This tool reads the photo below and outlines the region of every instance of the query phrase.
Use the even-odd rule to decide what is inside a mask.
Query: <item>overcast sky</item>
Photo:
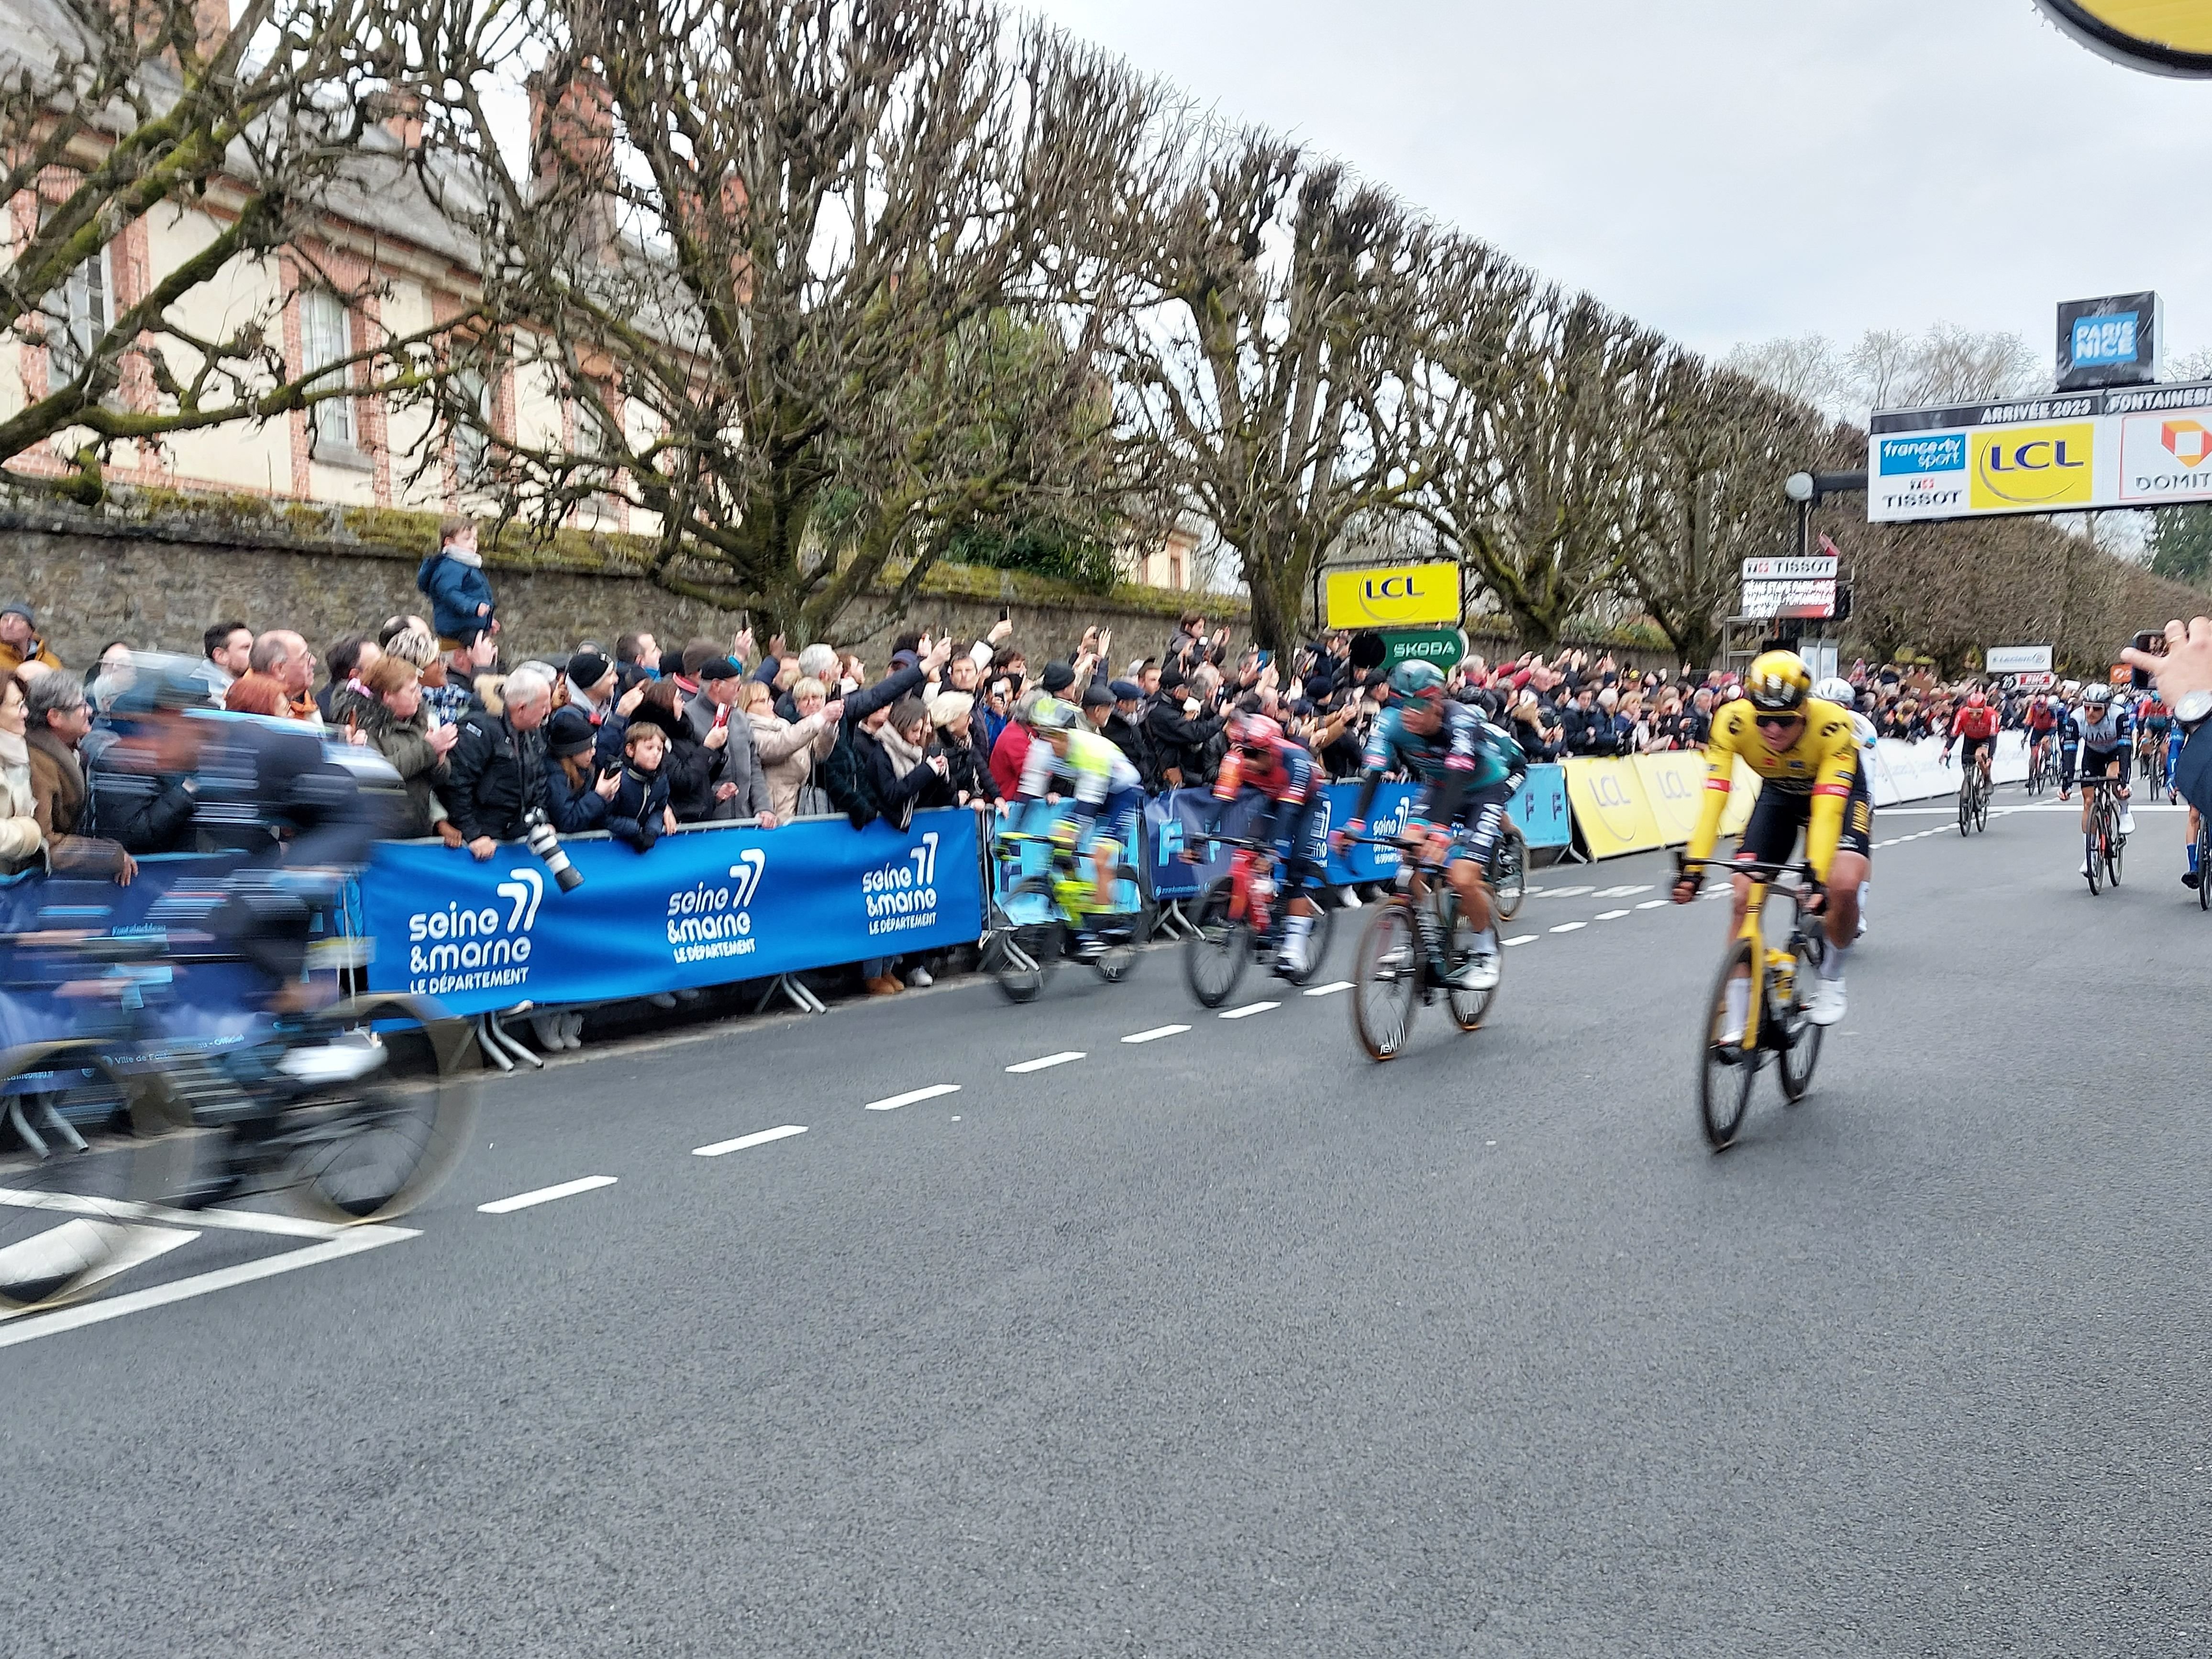
[[[2165,297],[2171,347],[2187,353],[2212,343],[2212,82],[2175,82],[2116,67],[2058,33],[2032,0],[1042,0],[1035,9],[1176,83],[1228,120],[1260,122],[1314,143],[1538,269],[1716,356],[1735,343],[1818,330],[1847,341],[1870,326],[1919,329],[1938,321],[2019,331],[2047,358],[2059,300],[2154,288]]]

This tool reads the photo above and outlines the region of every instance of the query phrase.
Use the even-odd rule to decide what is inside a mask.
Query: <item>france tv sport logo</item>
[[[1880,451],[1880,472],[1884,476],[1915,475],[1947,471],[1963,471],[1966,466],[1966,441],[1964,433],[1949,433],[1882,438]]]
[[[1976,434],[1970,489],[1970,507],[1980,511],[2036,510],[2087,503],[2092,497],[2094,422],[2080,422],[2012,428]]]
[[[2071,356],[2075,366],[2087,367],[2134,363],[2136,360],[2138,313],[2130,312],[2108,315],[2076,318],[2073,325]]]

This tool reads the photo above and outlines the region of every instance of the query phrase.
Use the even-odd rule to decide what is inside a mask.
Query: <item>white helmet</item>
[[[1847,709],[1856,707],[1857,692],[1848,681],[1839,677],[1832,677],[1818,683],[1814,689],[1814,695],[1817,699],[1835,703]]]

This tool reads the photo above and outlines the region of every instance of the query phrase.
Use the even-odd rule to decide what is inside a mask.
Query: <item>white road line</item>
[[[1025,1074],[1079,1060],[1086,1057],[1085,1051],[1061,1051],[1054,1054],[1007,1066],[1004,1068],[1006,1073],[1013,1074]]]
[[[785,1125],[693,1149],[693,1155],[706,1158],[718,1157],[737,1151],[805,1133],[807,1130],[805,1126]]]
[[[1532,933],[1508,938],[1504,940],[1505,946],[1516,946],[1535,941],[1540,936]]]
[[[1586,922],[1577,921],[1555,926],[1548,930],[1553,933],[1565,933],[1578,930],[1587,926]]]
[[[1632,914],[1629,909],[1622,908],[1598,914],[1593,920],[1600,921],[1606,921],[1624,917]]]
[[[1192,1029],[1188,1024],[1170,1024],[1122,1036],[1121,1042],[1126,1044],[1139,1044],[1146,1043],[1187,1032]]]
[[[1352,988],[1352,981],[1339,981],[1308,988],[1303,994],[1309,997],[1321,997],[1334,994]]]
[[[1603,898],[1619,898],[1632,896],[1638,894],[1652,890],[1652,884],[1621,885],[1597,890],[1593,896]]]
[[[479,1213],[504,1214],[615,1184],[618,1178],[610,1176],[592,1176],[477,1206]]]
[[[955,1084],[938,1084],[867,1103],[865,1109],[874,1112],[896,1109],[912,1103],[958,1091],[961,1085]]]
[[[264,1260],[238,1265],[106,1299],[46,1314],[27,1316],[0,1327],[0,1347],[7,1347],[368,1250],[420,1235],[416,1230],[380,1225],[351,1228],[337,1237]]]
[[[0,1204],[64,1211],[109,1220],[140,1220],[178,1225],[190,1229],[213,1228],[322,1240],[337,1237],[351,1231],[344,1226],[262,1212],[212,1208],[191,1212],[151,1203],[0,1188]]]
[[[1261,1001],[1233,1010],[1223,1012],[1218,1017],[1224,1019],[1239,1019],[1278,1008],[1282,1005],[1276,1001]]]
[[[1673,902],[1666,899],[1656,899],[1643,902],[1634,908],[1638,910],[1647,910],[1665,908]]]

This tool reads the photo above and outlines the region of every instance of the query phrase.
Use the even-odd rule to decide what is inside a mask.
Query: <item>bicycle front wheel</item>
[[[1515,826],[1508,824],[1492,856],[1490,877],[1494,912],[1498,920],[1510,921],[1516,917],[1526,896],[1528,848],[1523,834]]]
[[[1991,795],[1993,792],[1989,785],[1978,785],[1975,799],[1975,825],[1978,832],[1986,832]]]
[[[1474,1031],[1484,1023],[1501,986],[1494,984],[1489,989],[1479,991],[1447,988],[1447,1003],[1456,1024],[1462,1031]],[[1453,906],[1445,956],[1448,966],[1455,974],[1473,953],[1479,936],[1462,911]],[[1499,966],[1502,972],[1502,945],[1499,946]]]
[[[2101,893],[2105,861],[2100,819],[2093,812],[2091,828],[2085,839],[2085,872],[2092,896]]]
[[[2199,879],[2197,890],[2201,909],[2212,911],[2212,884],[2209,884],[2205,878],[2207,872],[2212,872],[2212,814],[2200,813],[2200,822],[2197,842]]]
[[[1060,958],[1065,943],[1065,928],[1054,881],[1049,876],[1037,875],[1023,878],[1007,893],[1002,905],[1010,925],[1000,942],[1001,961],[995,976],[1000,992],[1014,1003],[1025,1003],[1036,999],[1048,983]]]
[[[1779,1081],[1784,1097],[1793,1103],[1802,1099],[1808,1090],[1820,1055],[1825,1028],[1809,1021],[1805,1016],[1808,988],[1819,971],[1825,949],[1818,936],[1801,933],[1793,939],[1794,962],[1790,995],[1777,1012],[1780,1025]]]
[[[1736,1139],[1747,1109],[1760,1056],[1755,1048],[1745,1046],[1740,1032],[1734,1041],[1723,1041],[1728,1024],[1729,988],[1732,979],[1745,978],[1747,1003],[1756,990],[1751,945],[1740,939],[1732,944],[1714,984],[1699,1036],[1699,1105],[1703,1130],[1714,1151],[1726,1150]]]
[[[2106,840],[2107,875],[2110,884],[2116,889],[2120,884],[2123,857],[2125,838],[2118,830],[2115,821],[2108,826]]]
[[[1191,913],[1195,932],[1184,944],[1184,968],[1187,984],[1200,1006],[1217,1007],[1234,994],[1252,951],[1249,922],[1230,915],[1233,896],[1230,880],[1223,878],[1208,885]]]
[[[1957,799],[1959,830],[1963,838],[1971,833],[1973,817],[1972,791],[1971,782],[1962,783]]]
[[[170,1125],[150,1120],[137,1079],[125,1075],[100,1051],[85,1044],[64,1042],[27,1046],[0,1055],[0,1312],[11,1314],[60,1305],[88,1293],[133,1265],[189,1240],[189,1231],[162,1224],[144,1208],[168,1197],[160,1133]]]
[[[1409,1035],[1425,968],[1425,955],[1409,905],[1395,899],[1378,908],[1362,933],[1355,963],[1352,1017],[1356,1038],[1371,1060],[1386,1062],[1401,1052]]]

